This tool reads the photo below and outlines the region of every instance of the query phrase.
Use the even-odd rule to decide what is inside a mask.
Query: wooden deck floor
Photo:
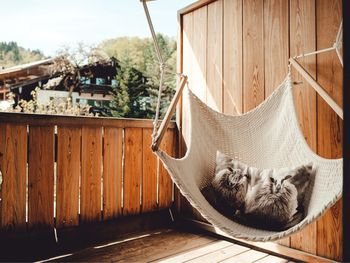
[[[291,262],[286,259],[274,256],[223,240],[204,234],[196,234],[174,230],[167,229],[159,231],[130,236],[112,242],[89,248],[70,254],[64,255],[44,261],[75,262],[84,262],[88,261],[93,262],[177,262],[198,262],[202,263],[209,262],[255,262],[262,263]]]

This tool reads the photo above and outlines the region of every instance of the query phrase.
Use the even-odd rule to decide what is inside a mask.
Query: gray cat
[[[247,192],[245,200],[245,205],[239,216],[239,219],[247,224],[260,228],[271,230],[284,230],[298,223],[302,220],[304,211],[303,206],[303,198],[305,194],[305,191],[309,184],[312,171],[312,166],[301,166],[289,171],[279,171],[280,176],[277,176],[275,171],[271,170],[264,170],[260,173],[261,178],[256,184],[251,186]]]
[[[215,175],[210,186],[205,189],[203,193],[210,203],[217,209],[226,216],[233,218],[245,224],[251,225],[255,227],[273,230],[283,230],[296,224],[302,220],[304,211],[303,203],[306,190],[309,186],[310,178],[314,171],[312,164],[307,165],[303,165],[294,169],[262,170],[255,168],[234,160],[226,155],[219,152],[217,154]]]
[[[237,211],[243,211],[245,206],[245,200],[248,189],[252,184],[256,184],[256,181],[259,177],[259,172],[256,168],[251,168],[241,162],[234,160],[230,157],[218,151],[217,150],[215,173],[210,185],[202,189],[202,193],[212,206],[224,215],[230,218],[234,217]]]
[[[249,182],[249,178],[245,175],[243,170],[241,170],[245,168],[238,165],[235,165],[231,158],[222,153],[218,152],[216,158],[216,162],[215,175],[210,185],[201,190],[203,194],[209,202],[214,207],[223,214],[231,218],[235,213],[235,211],[243,208],[245,200],[245,197]]]

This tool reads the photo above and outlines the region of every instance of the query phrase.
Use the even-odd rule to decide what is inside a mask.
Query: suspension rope
[[[156,34],[154,28],[150,15],[147,5],[146,0],[142,0],[144,10],[151,33],[153,40],[156,52],[157,57],[160,65],[160,77],[158,95],[156,109],[155,116],[153,124],[152,143],[152,145],[155,141],[157,135],[158,129],[159,114],[160,110],[161,99],[161,95],[163,91],[163,87],[164,75],[166,67],[161,52]]]
[[[343,67],[343,59],[340,53],[340,48],[342,48],[342,42],[343,38],[342,31],[343,31],[342,26],[342,21],[341,21],[337,34],[334,44],[333,43],[332,47],[326,48],[319,50],[301,54],[293,57],[293,59],[295,59],[302,58],[307,56],[314,55],[330,51],[335,50],[341,64]]]
[[[177,73],[175,74],[181,78],[180,86],[171,102],[161,126],[159,131],[158,123],[159,121],[160,108],[162,92],[163,92],[164,76],[165,73],[170,73],[174,74],[173,72],[169,71],[166,67],[159,44],[154,28],[150,14],[147,5],[147,0],[140,0],[142,3],[149,27],[153,40],[157,57],[160,67],[160,75],[158,95],[155,116],[153,124],[152,141],[152,150],[156,151],[161,140],[164,135],[164,131],[165,127],[169,122],[174,111],[174,106],[177,102],[185,84],[187,83],[187,76],[181,73]]]

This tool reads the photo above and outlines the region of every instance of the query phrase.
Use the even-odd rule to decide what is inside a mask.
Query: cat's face
[[[289,187],[290,185],[289,179],[292,178],[292,175],[288,175],[282,178],[275,179],[272,177],[270,177],[270,180],[273,194],[274,193],[279,193],[284,190],[285,187]]]
[[[248,186],[248,178],[243,173],[241,169],[233,169],[232,165],[228,164],[227,166],[217,171],[213,180],[212,184],[215,189],[222,197],[224,199],[228,202],[233,206],[238,208],[243,205]]]

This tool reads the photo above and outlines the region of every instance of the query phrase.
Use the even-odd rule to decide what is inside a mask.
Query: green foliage
[[[120,62],[120,70],[117,77],[118,87],[115,91],[115,99],[111,106],[114,110],[112,111],[114,116],[121,117],[146,118],[154,118],[160,78],[160,69],[152,39],[148,38],[128,37],[119,38],[107,40],[101,43],[100,47],[108,56],[117,58]],[[166,64],[166,68],[169,73],[165,73],[161,109],[161,115],[165,112],[175,91],[176,79],[176,43],[174,39],[158,34],[157,36],[162,54],[164,60]],[[136,71],[139,71],[142,75],[146,77],[146,83],[140,85],[139,80],[140,76],[135,77]],[[134,67],[135,72],[130,73]],[[144,89],[142,93],[140,89]],[[116,107],[120,107],[119,111]]]
[[[8,42],[0,42],[0,67],[2,67],[7,68],[13,66],[27,63],[40,60],[46,58],[40,50],[34,50],[32,51],[19,46],[16,42],[12,41]]]
[[[145,78],[141,72],[129,65],[125,65],[118,68],[118,72],[116,78],[118,84],[113,90],[114,100],[110,104],[109,108],[113,116],[117,117],[136,118],[150,118],[152,115],[152,113],[147,106],[147,102],[150,97],[149,90],[149,86]]]

